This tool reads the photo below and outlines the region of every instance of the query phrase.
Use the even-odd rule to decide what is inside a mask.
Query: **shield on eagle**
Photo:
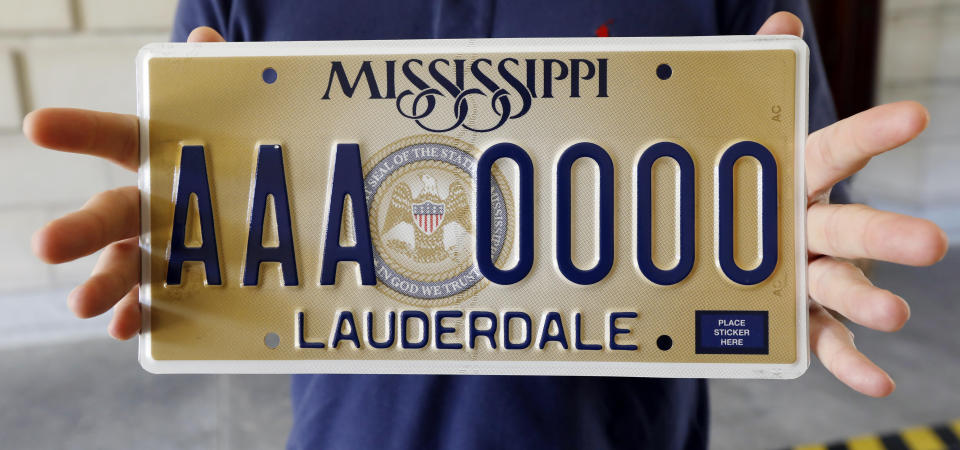
[[[412,204],[411,206],[414,222],[420,230],[429,235],[439,228],[444,216],[444,204],[425,201],[426,202]]]

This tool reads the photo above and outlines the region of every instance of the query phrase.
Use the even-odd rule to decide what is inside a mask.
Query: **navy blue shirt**
[[[294,375],[291,388],[294,421],[287,445],[291,448],[349,449],[434,448],[478,449],[503,448],[634,448],[671,449],[706,448],[708,435],[708,394],[705,380],[576,377],[328,375]],[[801,0],[678,0],[662,1],[588,0],[428,0],[383,2],[368,0],[333,1],[317,0],[182,0],[176,18],[173,40],[183,41],[194,27],[205,25],[216,29],[229,41],[333,40],[492,37],[682,36],[690,35],[753,34],[774,11],[790,10],[803,20],[811,53],[810,130],[816,130],[836,120],[806,2]]]

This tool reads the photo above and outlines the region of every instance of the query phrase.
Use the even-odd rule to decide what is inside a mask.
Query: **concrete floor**
[[[101,338],[75,342],[2,349],[0,358],[0,448],[23,449],[103,449],[282,448],[290,421],[287,376],[261,376],[149,375],[136,362],[136,342],[118,343]],[[913,319],[901,333],[887,334],[855,328],[858,346],[896,378],[899,390],[887,399],[870,399],[854,393],[835,380],[816,362],[804,376],[794,381],[717,381],[712,383],[712,447],[720,449],[776,448],[816,441],[830,441],[858,434],[887,431],[910,425],[937,422],[960,417],[960,303],[960,249],[956,249],[947,260],[931,269],[915,269],[883,264],[875,266],[873,277],[877,284],[902,294],[912,303]]]
[[[288,376],[151,375],[138,367],[136,341],[119,343],[105,339],[92,339],[73,344],[6,350],[0,354],[0,448],[21,449],[205,449],[282,448],[290,423]]]
[[[882,333],[851,325],[859,349],[888,371],[897,383],[897,390],[886,399],[873,399],[854,392],[835,379],[816,360],[804,376],[794,381],[721,380],[711,383],[713,447],[735,449],[774,448],[811,442],[829,442],[857,435],[890,431],[912,425],[939,423],[960,417],[960,248],[953,248],[944,261],[930,268],[912,268],[887,264],[875,264],[871,276],[875,284],[898,293],[911,303],[911,321],[897,334]]]

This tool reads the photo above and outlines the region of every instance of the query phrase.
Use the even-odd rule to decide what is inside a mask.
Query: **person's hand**
[[[901,329],[911,315],[905,300],[887,290],[874,287],[860,269],[844,259],[864,258],[917,266],[931,265],[942,259],[947,251],[947,238],[938,225],[926,220],[873,209],[864,205],[828,205],[829,193],[833,185],[864,167],[871,157],[896,148],[910,141],[923,131],[929,120],[928,112],[920,103],[906,101],[878,106],[817,131],[808,137],[805,157],[807,194],[808,288],[812,300],[810,307],[810,341],[812,349],[827,369],[841,381],[860,393],[876,397],[888,396],[895,388],[894,380],[854,347],[853,333],[827,310],[833,310],[853,322],[875,330],[891,332]],[[781,12],[771,16],[757,33],[802,35],[802,22],[790,13]]]
[[[141,323],[138,296],[140,261],[138,240],[139,228],[139,195],[137,186],[129,186],[103,192],[93,197],[79,210],[52,221],[34,234],[32,243],[35,254],[46,262],[54,264],[68,262],[104,249],[89,279],[74,289],[68,296],[68,306],[78,317],[87,318],[103,314],[114,306],[114,314],[109,326],[110,335],[118,339],[128,339],[137,334]],[[23,132],[34,144],[55,150],[99,156],[135,172],[139,164],[139,129],[137,116],[83,110],[50,108],[33,111],[24,118]],[[188,42],[218,42],[224,40],[214,29],[200,26],[189,35]]]

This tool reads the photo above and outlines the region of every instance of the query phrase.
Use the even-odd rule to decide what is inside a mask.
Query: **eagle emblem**
[[[365,193],[371,222],[370,230],[378,290],[401,302],[421,306],[434,306],[456,304],[477,293],[487,285],[474,260],[475,244],[475,227],[473,209],[475,183],[474,174],[479,151],[468,143],[444,136],[423,135],[406,138],[389,145],[373,156],[364,168]],[[509,183],[495,167],[491,176],[491,248],[483,250],[502,265],[509,257],[513,233],[509,226],[508,213],[513,206]]]
[[[467,190],[460,181],[451,182],[446,196],[441,198],[436,179],[424,173],[419,179],[420,189],[415,199],[413,191],[407,183],[399,182],[393,191],[383,227],[387,245],[419,263],[433,263],[452,258],[458,263],[469,257],[470,234],[472,230]]]

